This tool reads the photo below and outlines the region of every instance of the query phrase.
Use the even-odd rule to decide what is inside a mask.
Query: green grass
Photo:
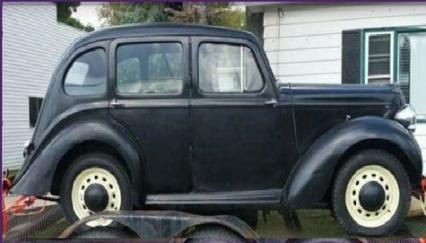
[[[19,171],[19,169],[15,169],[13,170],[9,170],[8,177],[12,177],[17,175]]]
[[[70,227],[70,223],[63,219],[56,224],[51,226],[44,230],[34,235],[34,239],[52,239],[57,238],[69,225]]]
[[[261,238],[270,239],[299,238],[323,237],[327,238],[336,237],[347,237],[347,235],[343,228],[339,225],[331,215],[330,211],[326,210],[298,210],[297,212],[300,222],[302,228],[301,231],[297,232],[290,230],[285,227],[283,217],[276,211],[272,212],[268,218],[267,222],[264,222],[263,217],[259,217],[258,226],[256,230]]]
[[[296,238],[341,238],[356,237],[348,235],[341,225],[332,216],[330,210],[314,209],[316,210],[299,210],[297,211],[302,229],[300,232],[296,232],[286,229],[283,218],[278,212],[272,212],[268,218],[267,222],[264,222],[263,217],[259,216],[258,226],[256,231],[262,239],[273,239]],[[414,237],[418,238],[426,236],[426,217],[422,217],[418,217],[406,218],[405,224],[401,230],[394,235],[386,237],[384,238],[401,238]]]

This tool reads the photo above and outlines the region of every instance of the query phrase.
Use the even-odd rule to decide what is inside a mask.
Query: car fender
[[[374,139],[384,140],[394,145],[398,146],[408,159],[409,166],[415,170],[415,178],[410,178],[412,183],[420,181],[422,170],[422,162],[421,151],[413,135],[401,125],[395,121],[383,118],[370,116],[366,116],[343,122],[330,129],[314,142],[304,155],[302,155],[292,170],[284,186],[282,198],[282,205],[289,208],[305,208],[312,207],[323,198],[331,185],[335,171],[342,156],[353,146],[363,141]]]
[[[87,120],[81,119],[77,121],[72,121],[69,125],[62,129],[47,142],[35,150],[30,159],[31,160],[27,170],[22,173],[12,187],[12,192],[17,194],[41,196],[46,194],[50,191],[57,166],[65,154],[77,145],[87,142],[95,141],[104,143],[116,149],[124,159],[128,170],[131,174],[133,189],[136,196],[140,199],[135,188],[146,183],[140,178],[145,178],[140,175],[144,170],[140,153],[138,151],[138,147],[137,142],[133,141],[129,134],[126,134],[124,129],[116,121],[109,119],[95,119]]]

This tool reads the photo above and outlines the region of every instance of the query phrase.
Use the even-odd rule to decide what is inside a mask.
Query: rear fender
[[[119,124],[113,124],[104,120],[95,120],[83,121],[74,121],[70,126],[63,129],[58,133],[44,146],[36,149],[30,158],[28,169],[21,174],[14,183],[12,188],[12,192],[17,194],[41,196],[46,194],[50,191],[57,167],[64,155],[76,146],[85,142],[96,141],[104,143],[116,149],[120,155],[124,158],[124,162],[131,175],[134,194],[136,198],[140,199],[137,188],[146,183],[140,178],[146,178],[140,175],[145,170],[142,168],[141,157],[139,153],[137,144],[133,142],[130,136],[124,133]]]
[[[374,139],[387,141],[391,144],[395,145],[402,151],[408,160],[402,162],[410,164],[403,166],[412,169],[410,181],[416,185],[420,181],[422,170],[422,162],[421,151],[415,139],[411,133],[401,125],[395,121],[378,117],[367,116],[340,123],[328,131],[313,143],[306,153],[301,157],[292,170],[284,186],[282,200],[283,206],[290,208],[307,208],[313,206],[322,199],[330,187],[339,162],[343,155],[353,146],[363,141]]]

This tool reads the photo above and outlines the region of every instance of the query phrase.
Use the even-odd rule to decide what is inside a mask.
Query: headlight
[[[395,120],[396,120],[411,131],[414,132],[416,128],[416,113],[414,109],[409,105],[405,105],[399,110],[395,116]]]

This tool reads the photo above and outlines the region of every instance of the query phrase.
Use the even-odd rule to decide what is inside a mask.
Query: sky
[[[102,3],[96,2],[81,2],[80,6],[77,7],[77,11],[71,15],[75,18],[79,20],[80,20],[81,23],[85,25],[89,24],[93,26],[96,30],[100,28],[102,23],[99,19],[97,12],[97,8],[100,8],[102,5]]]

